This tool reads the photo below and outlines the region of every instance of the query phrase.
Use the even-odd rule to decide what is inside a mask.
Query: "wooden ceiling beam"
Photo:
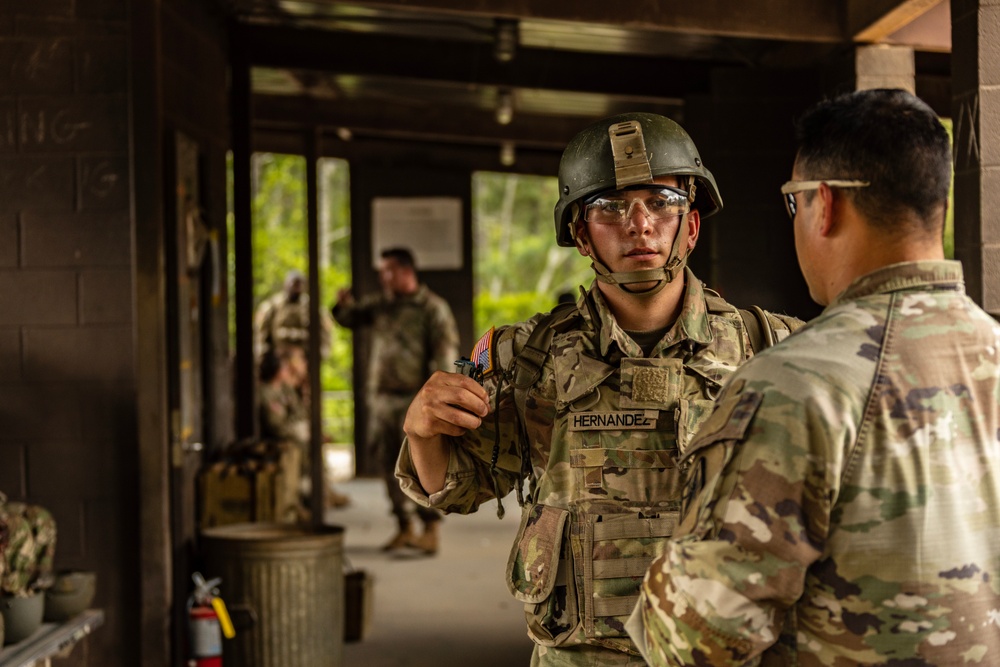
[[[942,0],[847,0],[847,31],[854,41],[865,43],[877,43],[909,24],[934,7],[940,4]]]
[[[842,0],[770,0],[766,3],[725,0],[701,0],[697,2],[682,2],[675,0],[661,0],[657,2],[608,2],[604,0],[575,0],[571,2],[540,2],[536,0],[350,0],[349,5],[405,11],[426,11],[463,16],[576,22],[708,35],[804,41],[838,42],[844,40]],[[329,4],[329,0],[311,0],[318,7]]]
[[[501,165],[499,151],[496,147],[449,144],[416,139],[404,140],[375,137],[358,137],[345,141],[332,132],[322,134],[320,145],[320,156],[346,159],[353,164],[366,163],[392,166],[409,165],[420,168],[438,166],[454,169],[484,170],[553,176],[557,173],[561,151],[519,148],[515,150],[515,162],[510,166]],[[305,155],[308,149],[308,141],[304,133],[285,128],[256,127],[253,132],[253,151]]]
[[[329,128],[347,128],[352,134],[409,139],[419,139],[473,145],[497,145],[508,140],[517,146],[561,151],[572,137],[588,123],[588,119],[537,115],[516,114],[508,125],[498,125],[492,112],[464,107],[429,104],[425,106],[388,104],[378,101],[356,100],[319,100],[303,96],[255,95],[251,104],[254,127]]]
[[[241,27],[254,66],[289,69],[318,70],[339,74],[386,76],[499,87],[577,91],[662,98],[680,98],[685,94],[709,92],[711,64],[704,61],[559,51],[521,47],[512,62],[500,63],[494,58],[492,44],[454,41],[438,41],[394,35],[376,35],[274,26],[245,25]]]

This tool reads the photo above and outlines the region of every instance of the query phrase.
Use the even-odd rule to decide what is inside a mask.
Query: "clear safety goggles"
[[[623,224],[632,218],[635,207],[639,206],[649,221],[655,222],[671,220],[686,213],[691,209],[687,191],[675,187],[646,184],[640,184],[625,189],[599,195],[585,201],[584,212],[584,219],[595,224]]]

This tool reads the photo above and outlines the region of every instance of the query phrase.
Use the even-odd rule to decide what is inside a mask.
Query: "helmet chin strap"
[[[679,227],[665,265],[661,267],[628,272],[611,272],[591,248],[585,248],[587,256],[589,256],[598,281],[616,286],[629,295],[648,298],[658,293],[669,283],[682,273],[686,263],[687,255],[680,257],[681,248],[686,248],[688,235],[687,212],[681,218]],[[643,289],[630,289],[626,285],[654,282],[653,286]]]

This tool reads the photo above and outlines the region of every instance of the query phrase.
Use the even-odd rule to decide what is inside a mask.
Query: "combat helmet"
[[[574,221],[580,214],[580,201],[602,192],[652,182],[656,176],[678,176],[688,191],[692,206],[705,218],[721,210],[723,205],[714,176],[703,164],[697,149],[687,132],[671,119],[652,113],[632,112],[603,119],[582,130],[570,142],[562,154],[558,174],[559,198],[554,211],[556,235],[558,246],[575,247]],[[614,276],[592,256],[599,279],[617,284],[655,280],[661,280],[655,291],[663,287],[662,274],[654,278],[649,271],[633,272],[642,275]],[[680,233],[668,264],[667,283],[674,277],[686,258],[677,258]]]

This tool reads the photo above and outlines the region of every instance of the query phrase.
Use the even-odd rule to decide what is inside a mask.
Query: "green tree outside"
[[[560,293],[569,292],[576,298],[579,285],[588,286],[594,277],[589,261],[572,248],[559,247],[556,243],[553,210],[558,197],[557,178],[493,172],[474,172],[472,184],[473,269],[474,283],[474,324],[477,332],[484,332],[494,325],[517,322],[549,310],[556,304]]]
[[[267,297],[282,289],[284,278],[291,269],[308,273],[308,242],[305,167],[305,159],[300,156],[258,153],[253,155],[252,174],[253,198],[252,204],[253,288],[255,309]],[[330,308],[338,287],[351,283],[349,195],[349,170],[346,161],[324,158],[318,162],[320,225],[319,273],[320,285],[319,303],[321,309]],[[349,331],[334,326],[330,357],[321,367],[324,431],[335,443],[353,442],[352,341]],[[230,206],[229,226],[229,266],[230,294],[234,292],[235,258],[233,252],[233,219]],[[234,344],[235,320],[234,301],[230,299],[230,343]]]

